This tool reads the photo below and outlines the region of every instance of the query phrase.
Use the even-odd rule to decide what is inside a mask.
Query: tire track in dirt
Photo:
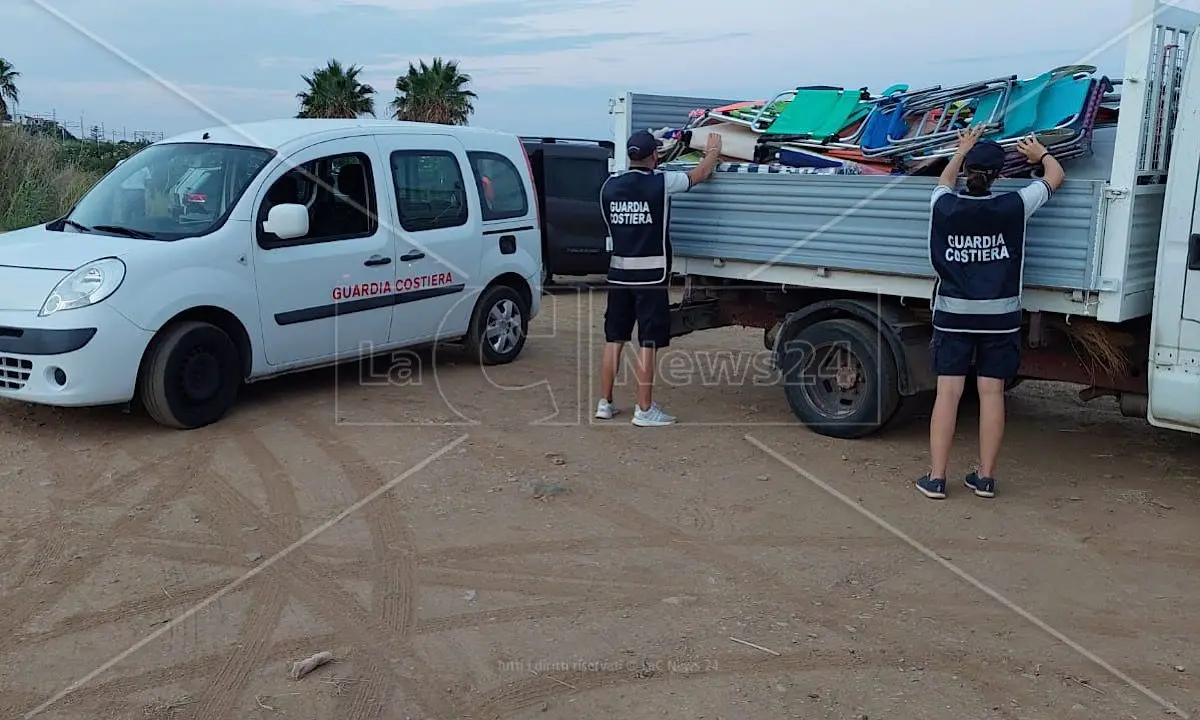
[[[279,583],[261,582],[250,600],[250,610],[239,634],[240,647],[230,653],[212,681],[200,697],[196,720],[222,720],[233,716],[234,709],[249,682],[251,674],[269,662],[265,654],[272,634],[287,605],[289,598],[283,587]]]
[[[135,534],[156,517],[150,512],[123,515],[113,524],[93,537],[83,538],[73,536],[74,540],[87,542],[88,546],[71,561],[54,563],[49,572],[32,575],[26,583],[0,599],[0,653],[8,652],[13,648],[20,629],[34,616],[43,610],[51,607],[77,584],[83,581],[114,549],[117,541]],[[209,465],[198,449],[192,448],[146,468],[140,472],[154,471],[160,473],[163,479],[151,489],[141,502],[148,507],[160,506],[174,499],[185,491]],[[35,580],[42,581],[34,587],[30,581]]]
[[[60,525],[50,531],[49,535],[37,541],[37,547],[32,556],[19,571],[12,572],[14,589],[20,587],[42,575],[49,567],[56,566],[65,560],[67,530],[65,526]]]
[[[230,716],[249,683],[251,674],[269,661],[263,654],[288,604],[289,596],[279,583],[263,582],[258,584],[250,603],[248,613],[239,635],[242,640],[239,648],[231,653],[222,668],[202,695],[197,720],[218,720]],[[268,510],[280,529],[279,541],[285,546],[299,539],[301,529],[299,505],[289,475],[272,452],[255,433],[243,433],[233,441],[263,484],[266,493]],[[239,529],[235,534],[223,533],[231,544],[240,544],[242,533]]]
[[[653,595],[631,596],[607,599],[583,599],[571,602],[551,602],[522,606],[436,617],[420,621],[415,629],[423,635],[465,629],[477,629],[485,625],[526,621],[537,621],[568,617],[577,617],[593,613],[624,611],[662,606],[662,594],[654,593]],[[690,606],[695,607],[710,604],[714,596],[700,596]]]
[[[44,698],[39,694],[28,691],[21,691],[5,688],[0,691],[0,717],[9,718],[18,718],[42,702]]]
[[[417,564],[434,564],[442,562],[525,555],[607,550],[631,550],[672,547],[683,542],[675,539],[659,537],[605,537],[545,541],[541,540],[448,548],[418,553],[415,558]],[[1111,561],[1119,559],[1140,562],[1153,562],[1200,570],[1200,556],[1180,545],[1151,548],[1114,539],[1092,537],[1078,547],[1007,541],[989,543],[979,551],[1025,556],[1061,557],[1090,552],[1102,560]],[[895,540],[889,536],[775,534],[771,535],[719,535],[709,539],[724,546],[739,547],[819,548],[831,550],[882,549],[895,548]],[[970,548],[961,547],[959,538],[927,538],[923,541],[933,547],[955,547],[957,552],[971,552]]]
[[[246,433],[238,436],[234,441],[251,467],[258,475],[263,484],[267,499],[268,508],[273,514],[273,520],[281,531],[281,537],[289,544],[300,537],[302,528],[301,512],[290,475],[277,456],[256,433]],[[229,538],[231,542],[238,543],[243,535],[239,533]]]
[[[804,608],[802,619],[818,624],[837,638],[850,642],[845,628],[846,616],[835,611],[836,601],[818,607],[813,605],[811,595],[806,595],[772,570],[752,560],[743,559],[700,537],[688,535],[611,496],[586,489],[579,493],[591,510],[620,527],[649,535],[663,535],[689,541],[680,546],[680,551],[698,561],[718,568],[732,577],[750,578],[748,585],[775,599],[790,601]],[[977,663],[965,652],[892,625],[889,630],[896,640],[888,641],[880,637],[874,638],[875,650],[884,652],[890,657],[912,657],[919,647],[928,646],[949,656],[945,660],[938,658],[937,663],[947,663],[962,667],[979,666],[981,671],[972,678],[978,692],[996,705],[1001,706],[1014,696],[1012,688],[1005,682],[997,680],[985,680],[995,672]],[[1043,697],[1017,696],[1024,702],[1045,701]],[[981,648],[974,655],[984,655],[986,651]],[[933,665],[926,659],[926,668]]]
[[[143,532],[134,539],[148,547],[154,546],[154,551],[143,554],[159,556],[158,553],[176,556],[185,562],[208,562],[200,558],[210,555],[215,565],[240,564],[242,560],[230,563],[218,559],[219,552],[234,553],[236,549],[214,543],[212,534],[186,533],[172,533],[170,537],[152,532]],[[311,556],[330,561],[342,561],[358,559],[361,555],[357,550],[320,544],[314,541],[305,546]],[[315,523],[324,521],[327,517],[309,518]],[[138,552],[143,545],[131,548],[131,552]],[[189,551],[195,551],[195,555],[188,555]]]
[[[73,491],[57,490],[52,502],[59,511],[49,516],[10,526],[7,533],[12,538],[44,541],[49,534],[48,527],[57,523],[62,526],[58,518],[69,513],[82,511],[100,507],[116,507],[115,498],[132,488],[152,474],[164,467],[171,467],[178,463],[182,452],[187,452],[192,456],[202,456],[219,442],[219,438],[204,438],[185,449],[173,449],[157,455],[135,468],[117,474],[110,478],[101,478],[88,487]],[[78,466],[65,469],[66,462],[51,453],[53,476],[59,478],[78,478],[94,474],[95,469],[84,465],[81,457]]]
[[[1077,546],[1061,544],[1057,545],[1012,541],[1006,539],[989,542],[977,548],[962,545],[961,538],[939,538],[922,535],[922,542],[930,547],[954,547],[956,553],[965,554],[979,553],[1049,557],[1067,557],[1089,554],[1108,562],[1123,560],[1142,562],[1152,562],[1200,570],[1200,557],[1179,545],[1151,548],[1114,539],[1091,538]],[[722,537],[721,542],[750,547],[819,547],[837,550],[844,546],[850,549],[883,549],[896,547],[896,540],[889,536],[845,536],[761,535],[746,535],[727,539]]]
[[[209,565],[219,567],[238,567],[244,565],[244,556],[234,548],[215,546],[208,542],[194,545],[174,542],[144,539],[140,538],[133,539],[137,544],[128,548],[126,552],[131,555],[158,559],[180,563]]]
[[[21,584],[24,576],[25,568],[18,568],[22,563],[22,555],[30,541],[25,539],[12,537],[0,538],[0,579],[12,578],[10,585],[15,586]],[[0,584],[0,592],[3,591],[4,586]],[[30,564],[27,560],[24,565],[28,566]]]
[[[376,562],[380,563],[383,573],[374,598],[385,626],[393,629],[398,637],[405,638],[415,618],[415,602],[416,588],[413,582],[415,544],[406,520],[399,511],[399,501],[390,493],[386,493],[375,502],[364,508],[364,515],[372,540],[372,554]],[[339,466],[345,479],[360,496],[368,494],[390,481],[352,445],[334,438],[308,418],[302,416],[294,419],[297,428]]]
[[[465,717],[475,720],[502,720],[523,710],[568,694],[581,694],[588,691],[627,688],[634,686],[684,680],[702,681],[717,678],[741,676],[750,677],[787,673],[826,672],[831,670],[864,671],[904,668],[897,658],[880,654],[853,656],[839,649],[811,648],[806,652],[790,653],[775,657],[755,657],[742,653],[705,657],[703,661],[690,663],[686,658],[643,658],[646,664],[641,668],[628,666],[619,670],[575,670],[535,676],[508,684],[484,696]],[[984,673],[995,672],[995,667],[985,662],[971,661],[965,664],[948,659],[922,663],[925,671],[960,676],[969,671]],[[1018,715],[1002,704],[993,709],[1004,717],[1017,720]]]
[[[207,583],[166,595],[160,592],[148,594],[101,610],[93,610],[75,614],[59,620],[48,631],[18,635],[13,642],[18,645],[30,645],[42,643],[134,617],[157,613],[166,614],[171,611],[193,605],[229,584],[230,580],[221,580]],[[164,618],[153,623],[164,622],[170,618]]]
[[[93,718],[133,718],[141,716],[141,704],[135,709],[130,701],[114,701],[113,698],[133,697],[141,693],[156,691],[163,687],[177,683],[182,678],[201,676],[226,660],[226,653],[222,651],[193,657],[185,661],[111,679],[82,687],[62,700],[62,707],[77,708],[87,713],[82,717]],[[264,655],[275,658],[293,658],[310,653],[312,647],[333,647],[340,641],[337,633],[324,633],[276,642],[264,649]],[[45,700],[42,695],[24,694],[29,696],[22,701],[19,713],[14,712],[14,717],[27,712]]]
[[[148,474],[167,467],[172,467],[189,458],[207,458],[226,437],[234,435],[239,432],[231,427],[202,438],[197,438],[180,448],[174,448],[153,457],[149,461],[137,468],[120,473],[106,480],[102,478],[89,488],[84,488],[79,499],[81,507],[110,504],[115,497],[132,488]],[[69,476],[82,474],[78,468],[64,474]],[[62,474],[56,470],[56,476]]]
[[[458,717],[453,707],[447,704],[450,699],[434,691],[436,678],[430,677],[409,678],[391,670],[390,654],[400,655],[412,652],[409,643],[395,638],[394,633],[363,608],[359,600],[340,586],[336,577],[324,571],[318,563],[311,561],[302,546],[278,561],[270,576],[290,589],[291,595],[307,605],[337,630],[340,643],[352,641],[365,660],[363,675],[368,679],[379,677],[385,681],[381,687],[365,680],[357,684],[383,688],[373,699],[360,692],[355,695],[350,709],[361,714],[356,716],[337,711],[338,720],[366,720],[380,716],[372,713],[373,700],[384,704],[398,686],[413,698],[417,698],[434,717]],[[237,528],[256,524],[263,540],[284,548],[285,531],[272,518],[262,515],[221,473],[215,473],[203,489],[207,499],[212,503],[214,522],[221,523],[223,531],[231,533]]]
[[[604,537],[576,538],[557,540],[538,540],[453,547],[415,553],[414,561],[419,565],[429,565],[455,561],[539,554],[551,554],[598,550],[625,550],[644,549],[664,546],[664,542],[658,538],[602,536]]]
[[[372,542],[371,555],[380,570],[372,591],[375,610],[388,634],[396,641],[408,643],[415,620],[417,588],[414,581],[414,542],[406,522],[398,510],[399,502],[388,492],[362,510]],[[336,439],[304,415],[293,418],[294,426],[340,467],[344,479],[359,496],[365,496],[390,481],[352,445]],[[373,705],[387,705],[392,695],[391,688],[385,686],[381,675],[372,673],[369,679],[351,693],[344,707],[339,707],[339,716],[352,720],[377,716],[378,709],[372,710]]]
[[[654,518],[628,503],[589,487],[576,489],[571,497],[579,500],[581,505],[613,525],[641,537],[656,538],[665,543],[674,542],[679,552],[702,564],[717,568],[731,577],[744,579],[743,591],[752,588],[776,600],[792,603],[805,609],[801,619],[819,625],[842,642],[852,642],[847,636],[845,615],[835,612],[836,603],[827,603],[818,607],[811,602],[813,597],[802,592],[773,571],[759,563],[734,554],[707,538],[686,533],[679,528]],[[891,634],[900,637],[892,641],[876,638],[877,650],[887,653],[889,657],[914,657],[919,648],[934,648],[945,656],[936,662],[963,665],[972,665],[971,654],[896,626]],[[537,467],[539,462],[544,462],[544,454],[515,441],[513,434],[500,434],[479,427],[474,434],[505,449],[504,456],[512,462],[524,462],[527,467]],[[1004,706],[1014,695],[1014,690],[1006,683],[989,679],[991,672],[982,672],[972,678],[977,690],[996,706]],[[1041,703],[1047,699],[1021,696],[1020,700]],[[550,691],[560,695],[564,688],[558,687]],[[932,661],[926,660],[925,666],[932,666]]]
[[[456,568],[421,568],[417,569],[417,577],[425,584],[468,589],[510,592],[526,595],[530,594],[530,588],[536,588],[538,595],[569,597],[581,599],[606,595],[612,589],[628,592],[654,593],[661,597],[696,593],[696,586],[638,582],[616,579],[575,578],[551,575],[540,575],[491,570],[480,570]]]
[[[1081,608],[1080,604],[1074,604],[1064,613],[1061,608],[1049,607],[1044,610],[1033,610],[1028,605],[1025,609],[1078,642],[1080,635],[1087,634],[1099,638],[1122,640],[1132,640],[1144,637],[1158,626],[1164,625],[1165,621],[1149,621],[1142,619],[1135,626],[1117,612]],[[970,612],[978,606],[967,598],[952,598],[939,594],[938,619],[949,621],[957,616],[964,626],[970,624]],[[913,608],[924,607],[928,602],[928,596],[910,591],[888,589],[875,597],[892,605]],[[973,592],[964,587],[963,595]],[[1061,618],[1050,619],[1057,612]],[[1184,631],[1180,628],[1179,635],[1184,636]]]

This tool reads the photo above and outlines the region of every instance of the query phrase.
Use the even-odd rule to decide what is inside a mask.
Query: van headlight
[[[116,258],[106,258],[87,263],[73,271],[59,282],[46,299],[39,313],[42,318],[60,311],[85,307],[101,302],[115,292],[120,286],[125,276],[126,266],[122,261]]]

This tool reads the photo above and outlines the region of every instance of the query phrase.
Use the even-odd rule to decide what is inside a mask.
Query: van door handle
[[[378,255],[375,255],[363,262],[365,266],[381,266],[390,264],[393,260],[391,258]]]
[[[418,251],[414,251],[401,256],[400,260],[404,262],[416,261],[424,258],[426,253]]]
[[[1187,260],[1187,269],[1190,271],[1200,270],[1200,233],[1196,233],[1191,235],[1189,239],[1189,250]]]

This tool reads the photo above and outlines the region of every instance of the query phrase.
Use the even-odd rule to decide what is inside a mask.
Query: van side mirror
[[[273,206],[262,226],[263,231],[271,234],[282,240],[288,240],[303,237],[309,233],[309,218],[307,206],[299,204],[288,203]]]

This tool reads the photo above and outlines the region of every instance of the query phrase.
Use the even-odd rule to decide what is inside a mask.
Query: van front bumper
[[[115,310],[101,305],[66,311],[42,319],[32,312],[0,311],[0,397],[37,404],[70,407],[119,404],[133,399],[141,357],[154,333],[139,328]]]

